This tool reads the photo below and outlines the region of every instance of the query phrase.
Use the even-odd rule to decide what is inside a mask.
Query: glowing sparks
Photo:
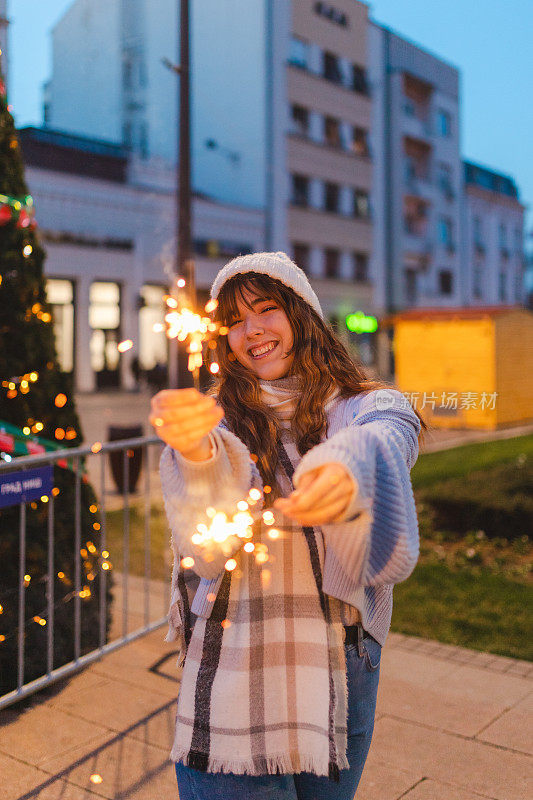
[[[261,498],[261,492],[257,488],[254,488],[250,489],[249,494],[250,499],[256,502],[257,501]]]
[[[176,339],[181,342],[186,342],[189,356],[188,363],[188,370],[194,373],[196,381],[198,376],[197,370],[203,365],[203,348],[204,344],[212,348],[217,336],[228,332],[227,328],[221,327],[219,323],[213,321],[210,317],[197,313],[187,306],[183,300],[180,292],[174,295],[165,297],[167,312],[165,316],[166,330],[168,339]],[[218,304],[217,300],[211,300],[204,307],[206,313],[210,314],[217,308]],[[216,374],[221,367],[214,361],[210,366],[211,373]],[[176,284],[178,288],[183,288],[185,281],[180,278]]]
[[[267,511],[263,512],[262,516],[263,520],[266,525],[273,525],[275,520],[274,516],[272,512],[267,510]]]
[[[268,532],[268,534],[269,538],[273,540],[278,539],[280,535],[280,531],[274,528],[271,528]]]
[[[254,551],[255,547],[254,543],[252,542],[246,542],[243,549],[247,552],[250,553]]]
[[[186,557],[181,560],[181,564],[184,569],[189,569],[193,567],[195,562],[194,563],[194,558],[190,557]]]
[[[232,571],[236,568],[237,564],[236,560],[233,558],[231,558],[226,561],[225,565],[225,569],[228,571]]]
[[[220,368],[219,364],[215,362],[214,362],[210,365],[209,369],[212,374],[215,374],[219,372]]]
[[[104,781],[101,775],[95,773],[90,776],[90,781],[95,784],[100,784]]]
[[[118,351],[121,353],[127,352],[129,350],[133,347],[133,342],[130,338],[119,343],[117,346]]]

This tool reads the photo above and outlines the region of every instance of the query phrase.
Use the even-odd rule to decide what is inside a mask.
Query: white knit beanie
[[[292,289],[314,309],[319,316],[323,319],[323,313],[318,298],[312,288],[304,272],[283,252],[266,252],[264,253],[254,253],[234,258],[220,270],[212,285],[210,294],[212,299],[216,299],[224,283],[235,275],[253,272],[265,274],[280,281],[286,286]]]

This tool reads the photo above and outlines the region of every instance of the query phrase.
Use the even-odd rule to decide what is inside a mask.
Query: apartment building
[[[369,27],[369,72],[373,101],[371,148],[374,158],[373,202],[374,220],[373,269],[376,291],[375,303],[378,307],[391,311],[413,306],[446,306],[464,304],[466,288],[461,267],[461,198],[463,187],[462,163],[460,156],[459,80],[458,70],[383,26],[371,23]]]
[[[370,266],[372,241],[370,198],[372,170],[368,139],[372,107],[367,78],[367,6],[357,0],[337,0],[333,4],[311,0],[200,0],[191,4],[192,169],[194,189],[212,200],[264,211],[266,248],[288,250],[309,274],[329,319],[341,320],[350,312],[374,313]],[[171,170],[176,157],[176,76],[162,64],[162,59],[178,59],[176,0],[161,0],[156,5],[144,0],[76,0],[53,31],[53,73],[45,92],[45,123],[53,128],[118,142],[136,153],[140,159]],[[366,360],[372,360],[371,335],[353,335],[353,342],[367,340],[361,350]]]
[[[497,304],[523,304],[526,300],[524,242],[524,207],[520,201],[517,185],[512,178],[466,160],[463,164],[464,172],[464,213],[463,262],[466,267],[465,279],[468,304],[476,305]]]
[[[167,362],[167,340],[164,333],[153,329],[154,324],[163,322],[165,310],[163,296],[172,282],[175,247],[175,173],[131,155],[118,145],[43,129],[25,128],[18,132],[26,165],[26,179],[35,204],[40,237],[46,250],[45,271],[48,302],[52,305],[58,359],[63,370],[72,374],[77,391],[92,391],[102,388],[135,388],[138,368],[147,372]],[[207,290],[222,265],[235,255],[264,249],[264,215],[262,211],[218,202],[193,194],[193,241],[200,302],[208,302]],[[121,355],[116,344],[130,338],[134,347]]]

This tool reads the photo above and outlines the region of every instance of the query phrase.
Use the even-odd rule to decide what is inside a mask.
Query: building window
[[[437,113],[437,129],[440,136],[447,138],[451,136],[451,115],[446,111],[440,109]]]
[[[332,82],[338,84],[342,84],[342,74],[338,57],[327,51],[323,53],[323,77]]]
[[[331,279],[337,279],[339,275],[340,254],[337,249],[329,248],[325,250],[325,277]]]
[[[131,60],[128,56],[123,63],[123,85],[125,89],[131,89],[133,85],[133,65]]]
[[[308,245],[299,243],[293,243],[292,247],[293,253],[293,259],[298,266],[306,273],[309,273],[310,257],[310,249]]]
[[[452,174],[452,169],[450,165],[442,162],[438,166],[438,184],[441,191],[448,200],[454,199],[454,197]]]
[[[74,293],[72,281],[60,279],[46,279],[46,299],[52,310],[53,326],[56,350],[60,367],[63,372],[72,372],[74,357]]]
[[[482,292],[483,282],[483,272],[481,268],[475,267],[473,271],[473,294],[476,299],[482,298],[483,290]]]
[[[357,156],[364,157],[369,157],[368,133],[365,129],[357,127],[352,127],[352,142],[351,149]]]
[[[404,283],[406,303],[409,305],[415,304],[417,299],[417,274],[416,270],[407,267],[404,271]]]
[[[125,122],[123,125],[123,142],[124,146],[128,149],[132,148],[133,141],[132,132],[132,122]]]
[[[338,213],[339,207],[339,189],[338,185],[330,182],[325,182],[325,210],[334,213]]]
[[[522,274],[519,270],[515,275],[515,302],[521,302],[522,298],[523,288]]]
[[[294,132],[303,136],[307,136],[309,128],[309,114],[308,109],[294,103],[291,107],[291,114],[293,126],[293,132]]]
[[[369,89],[366,70],[362,67],[354,64],[352,66],[352,88],[354,92],[365,95],[369,95]]]
[[[139,151],[142,159],[148,159],[148,126],[146,122],[141,122],[139,132]]]
[[[139,365],[144,370],[150,370],[159,365],[167,364],[167,338],[165,332],[164,320],[166,307],[163,299],[166,293],[166,289],[152,285],[145,285],[141,288],[140,295],[139,326]]]
[[[523,235],[521,227],[516,227],[514,232],[515,236],[515,249],[518,254],[522,254],[523,250]]]
[[[326,2],[315,2],[314,9],[315,13],[343,27],[347,26],[348,22],[346,14],[336,9]]]
[[[308,69],[309,65],[309,45],[302,40],[292,35],[290,42],[289,49],[289,56],[288,60],[291,65],[304,69]]]
[[[368,255],[361,253],[354,253],[354,280],[358,282],[367,282],[369,278],[368,273]]]
[[[453,275],[451,271],[447,270],[443,270],[439,272],[439,293],[443,295],[449,295],[453,294]]]
[[[334,147],[340,147],[341,145],[340,125],[338,120],[327,116],[325,119],[325,140],[327,145]]]
[[[291,203],[296,206],[307,207],[309,204],[309,180],[307,177],[299,175],[292,175],[292,190]]]
[[[455,248],[453,241],[453,225],[452,220],[446,217],[440,217],[438,224],[439,242],[448,250],[452,252]]]
[[[498,294],[500,302],[506,302],[506,274],[504,271],[500,271],[498,277]]]
[[[353,194],[353,202],[354,216],[357,218],[365,219],[370,217],[370,212],[369,193],[363,190],[358,189],[354,189]]]
[[[482,219],[478,216],[473,217],[473,225],[474,245],[476,249],[480,251],[484,251],[483,238]]]

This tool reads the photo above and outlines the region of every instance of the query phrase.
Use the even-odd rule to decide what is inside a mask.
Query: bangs
[[[277,281],[266,275],[251,272],[232,277],[222,286],[219,296],[219,315],[223,324],[227,324],[233,317],[237,317],[239,312],[237,302],[239,298],[248,309],[253,310],[250,300],[258,299],[265,300],[271,299],[282,303],[281,293],[276,286]],[[249,299],[245,298],[245,292],[253,296]]]

